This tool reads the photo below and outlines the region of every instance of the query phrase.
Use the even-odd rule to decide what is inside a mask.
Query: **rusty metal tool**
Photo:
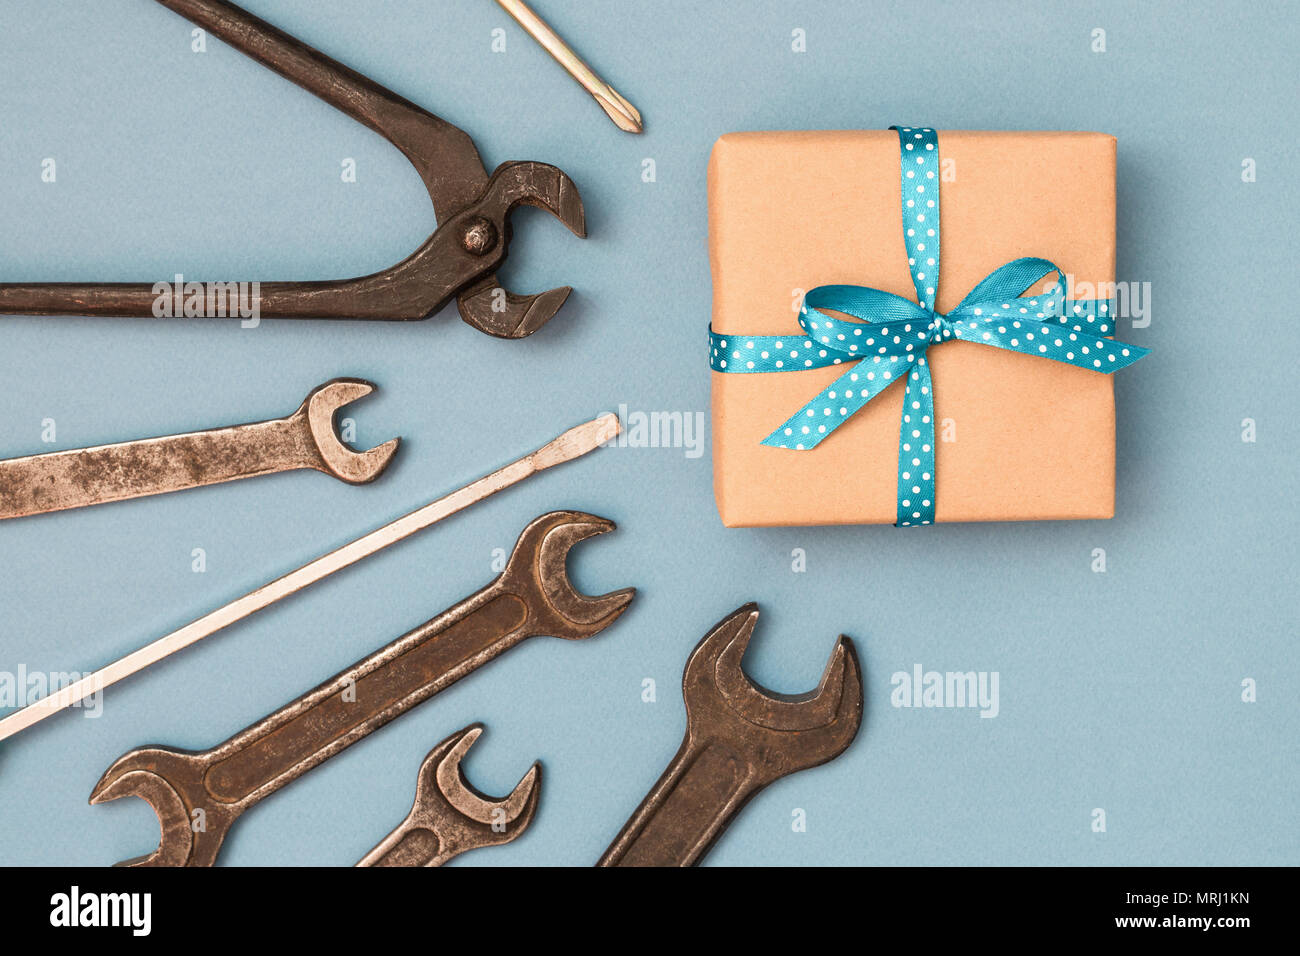
[[[508,214],[521,203],[545,209],[579,237],[586,236],[583,204],[573,180],[555,166],[536,162],[506,162],[489,175],[472,140],[465,132],[233,4],[219,0],[157,0],[165,6],[389,140],[416,168],[432,201],[437,229],[409,258],[381,272],[351,279],[298,282],[260,282],[253,300],[259,318],[414,320],[430,317],[454,297],[464,322],[490,335],[518,339],[538,329],[557,312],[571,291],[567,286],[530,296],[506,293],[494,273],[504,260],[511,237]],[[42,283],[38,284],[0,284],[0,314],[152,317],[158,297],[154,283]]]
[[[537,450],[354,541],[328,553],[88,675],[0,719],[0,741],[7,738],[166,657],[296,592],[543,470],[587,454],[617,435],[622,427],[616,415],[607,414],[570,429]]]
[[[590,68],[554,30],[522,0],[497,0],[498,4],[504,9],[592,96],[616,125],[625,132],[641,133],[644,127],[640,112],[628,101]]]
[[[482,794],[469,783],[462,768],[463,757],[484,730],[478,722],[450,736],[431,751],[420,767],[414,804],[406,819],[356,865],[360,867],[436,867],[469,850],[509,843],[521,835],[532,822],[539,800],[541,767],[536,762],[506,798],[495,799]]]
[[[613,530],[613,522],[582,512],[560,511],[538,517],[524,529],[503,572],[488,586],[211,750],[196,753],[159,747],[134,749],[113,763],[94,788],[89,802],[95,804],[135,795],[149,803],[159,816],[161,845],[150,855],[126,861],[124,865],[211,866],[232,824],[240,814],[326,760],[527,639],[542,634],[574,641],[596,635],[621,615],[636,593],[629,588],[592,598],[576,592],[567,578],[566,558],[577,541]],[[201,817],[203,829],[190,825]]]
[[[401,440],[397,438],[364,452],[356,452],[343,443],[334,426],[335,412],[374,391],[373,383],[353,378],[337,378],[314,389],[295,412],[286,418],[190,433],[0,461],[0,520],[158,494],[284,471],[312,468],[354,485],[372,482],[387,468]]]
[[[601,866],[693,866],[707,853],[744,805],[764,787],[787,775],[826,763],[844,751],[854,739],[862,720],[863,690],[860,667],[851,640],[840,635],[817,690],[799,695],[780,695],[762,688],[747,677],[740,664],[760,613],[752,602],[723,619],[694,649],[685,668],[683,686],[688,730],[676,756],[596,865]]]

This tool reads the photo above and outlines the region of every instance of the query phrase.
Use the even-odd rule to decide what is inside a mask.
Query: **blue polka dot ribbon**
[[[905,245],[918,302],[872,288],[847,285],[823,285],[807,292],[798,315],[799,332],[784,336],[719,335],[710,328],[710,368],[725,373],[787,372],[845,364],[851,368],[763,440],[764,445],[802,451],[814,448],[852,415],[900,378],[906,381],[900,433],[896,526],[931,525],[935,519],[935,441],[932,384],[926,354],[929,348],[954,338],[1043,358],[1109,374],[1140,360],[1150,350],[1104,337],[1114,330],[1114,307],[1109,300],[1066,300],[1066,278],[1050,260],[1029,257],[1007,262],[980,281],[951,313],[939,314],[933,310],[939,275],[939,151],[935,129],[893,126],[900,138],[902,214]],[[1058,280],[1045,294],[1021,298],[1030,288],[1054,271]],[[824,308],[862,320],[850,321],[828,316]]]

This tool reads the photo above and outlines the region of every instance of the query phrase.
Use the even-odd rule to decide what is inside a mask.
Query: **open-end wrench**
[[[536,762],[506,798],[497,799],[486,796],[473,787],[466,778],[462,766],[463,757],[485,729],[478,722],[450,736],[431,751],[420,767],[414,804],[406,819],[356,865],[360,867],[436,867],[469,850],[506,844],[523,834],[533,819],[539,799],[541,767]]]
[[[863,691],[860,667],[850,639],[840,636],[817,690],[799,695],[780,695],[758,686],[747,677],[740,666],[760,612],[751,602],[726,617],[697,645],[687,661],[683,682],[688,729],[678,754],[596,865],[601,866],[690,866],[699,862],[742,808],[758,791],[781,777],[825,763],[842,753],[855,737],[862,719]]]
[[[0,520],[158,494],[289,470],[315,469],[352,484],[368,483],[381,475],[391,460],[401,440],[396,438],[362,453],[343,444],[334,427],[336,411],[373,392],[374,384],[357,378],[338,378],[315,388],[293,414],[285,418],[177,435],[18,458],[0,461]]]
[[[129,751],[108,769],[92,791],[91,804],[137,795],[152,806],[160,820],[161,840],[157,850],[124,865],[211,866],[233,822],[243,812],[308,771],[531,636],[548,635],[576,641],[597,634],[621,615],[636,593],[631,587],[593,598],[575,592],[567,577],[566,558],[574,543],[615,528],[609,520],[580,512],[558,511],[537,518],[524,529],[502,574],[485,588],[216,747],[199,753],[152,746]]]

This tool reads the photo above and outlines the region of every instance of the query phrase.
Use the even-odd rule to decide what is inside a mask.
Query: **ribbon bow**
[[[719,335],[710,328],[711,369],[729,373],[787,372],[852,363],[854,365],[761,442],[765,445],[802,451],[814,448],[841,424],[898,379],[906,380],[900,435],[896,526],[932,525],[935,513],[933,387],[926,355],[929,348],[953,338],[1058,361],[1108,375],[1141,359],[1150,350],[1103,337],[1113,330],[1114,310],[1110,300],[1066,300],[1064,273],[1048,259],[1025,257],[1006,263],[981,280],[951,313],[939,314],[933,309],[939,274],[939,198],[937,133],[929,128],[894,127],[900,138],[903,235],[918,302],[876,289],[849,285],[823,285],[807,292],[797,317],[802,334],[783,336]],[[1042,296],[1020,298],[1029,288],[1053,271],[1058,281]],[[820,309],[828,309],[861,319],[855,322],[832,317]]]

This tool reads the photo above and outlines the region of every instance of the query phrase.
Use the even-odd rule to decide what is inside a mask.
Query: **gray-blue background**
[[[709,856],[708,863],[1293,864],[1300,861],[1296,822],[1296,375],[1300,338],[1289,291],[1297,257],[1295,5],[1176,3],[538,3],[541,12],[645,113],[647,133],[628,137],[490,0],[248,0],[252,10],[471,132],[489,168],[510,158],[556,162],[581,185],[591,232],[585,243],[534,210],[520,213],[506,280],[523,292],[569,283],[578,291],[545,330],[525,342],[491,341],[447,312],[423,324],[333,324],[0,319],[0,453],[7,457],[288,414],[312,386],[339,374],[371,378],[383,391],[352,409],[362,447],[402,434],[401,456],[377,485],[356,489],[310,472],[0,524],[0,669],[90,670],[608,409],[707,411],[705,332],[710,306],[704,173],[711,142],[731,129],[876,128],[903,121],[947,128],[1103,130],[1119,139],[1119,279],[1153,284],[1151,327],[1119,332],[1156,353],[1119,380],[1119,515],[1111,522],[950,526],[917,533],[884,527],[723,530],[712,504],[710,455],[688,460],[681,449],[609,449],[512,490],[108,691],[101,720],[66,713],[0,746],[0,862],[105,864],[152,849],[157,825],[141,801],[87,807],[90,788],[114,757],[139,744],[207,748],[489,581],[491,556],[539,512],[573,506],[617,519],[620,530],[577,551],[572,572],[588,592],[635,584],[641,596],[618,626],[584,644],[536,639],[312,773],[238,822],[221,858],[226,864],[352,864],[407,813],[419,761],[440,738],[475,719],[489,726],[466,765],[476,786],[504,794],[536,757],[547,769],[539,818],[515,845],[465,857],[464,864],[591,864],[676,751],[684,725],[679,684],[684,657],[710,624],[749,598],[765,611],[747,669],[769,687],[796,692],[815,685],[836,633],[856,639],[869,679],[865,730],[845,757],[762,793]],[[0,277],[6,280],[296,279],[356,275],[400,260],[432,230],[431,208],[414,170],[377,136],[216,41],[192,54],[189,23],[147,0],[6,0],[0,40]],[[889,675],[919,663],[927,669],[1000,671],[1001,714],[891,708]],[[358,161],[358,183],[340,182],[342,158]],[[1242,679],[1258,681],[1258,704],[1241,702]],[[1258,443],[1241,442],[1242,419],[1258,421]],[[791,549],[806,549],[807,573],[791,573]],[[1091,572],[1093,548],[1107,550],[1108,573]],[[57,159],[57,184],[40,181],[44,158]],[[658,703],[641,702],[642,679],[657,681]],[[41,444],[44,418],[57,421],[57,444]],[[1094,27],[1106,29],[1108,52],[1090,51]],[[207,551],[207,573],[191,572],[192,549]],[[1092,809],[1107,811],[1107,833],[1091,832]],[[791,52],[793,29],[807,30],[807,53]],[[505,28],[507,52],[490,52],[493,29]],[[791,832],[793,809],[807,811],[807,833]],[[1240,180],[1245,157],[1257,161],[1258,182]],[[641,182],[644,158],[656,160],[657,182]]]

